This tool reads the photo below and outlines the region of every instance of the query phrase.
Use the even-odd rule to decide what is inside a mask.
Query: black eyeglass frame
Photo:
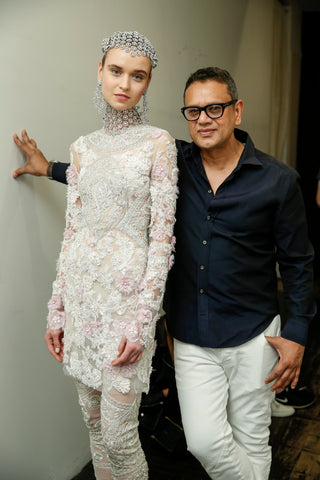
[[[209,118],[214,119],[221,118],[223,115],[226,107],[236,103],[239,100],[235,99],[225,103],[215,103],[209,104],[203,107],[195,106],[190,105],[192,106],[183,107],[181,108],[181,112],[186,120],[189,121],[197,121],[200,117],[202,111],[204,111]],[[212,106],[221,106],[222,110],[221,115],[213,117],[208,114],[207,109],[207,108]],[[190,109],[190,108],[194,108],[198,109],[198,113],[199,113],[198,117],[194,119],[188,119],[185,114],[185,110]]]

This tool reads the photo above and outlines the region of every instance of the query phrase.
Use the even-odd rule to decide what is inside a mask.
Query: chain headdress
[[[104,39],[101,44],[103,55],[112,48],[119,48],[124,50],[132,56],[145,56],[149,58],[154,69],[158,63],[158,58],[154,48],[148,38],[142,35],[136,31],[126,31],[124,32],[118,31],[113,33],[110,37]]]

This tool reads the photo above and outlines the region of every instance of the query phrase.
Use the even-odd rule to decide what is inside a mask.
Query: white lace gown
[[[130,391],[132,383],[136,393],[148,390],[154,343],[155,326],[163,295],[167,275],[172,259],[173,243],[173,230],[177,189],[176,149],[174,141],[166,131],[150,126],[140,125],[128,128],[124,133],[113,136],[107,134],[103,129],[79,138],[71,147],[71,164],[67,173],[68,184],[67,195],[66,227],[57,269],[57,277],[53,285],[53,294],[49,304],[48,326],[53,329],[64,328],[64,370],[70,375],[97,390],[102,389],[102,375],[107,381],[109,391],[113,388],[124,394]],[[124,334],[128,340],[135,341],[139,338],[145,348],[142,358],[138,363],[122,367],[114,367],[110,364],[117,356],[119,343]]]

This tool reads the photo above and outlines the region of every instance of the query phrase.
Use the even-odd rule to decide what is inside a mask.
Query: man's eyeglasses
[[[212,119],[216,119],[222,117],[224,112],[225,108],[236,103],[238,101],[235,99],[225,103],[216,103],[207,105],[203,107],[193,106],[185,107],[181,108],[181,111],[187,121],[194,121],[198,120],[200,116],[202,111],[204,111],[208,117]]]

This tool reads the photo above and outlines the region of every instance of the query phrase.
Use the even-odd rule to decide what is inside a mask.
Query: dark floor
[[[320,288],[317,292],[318,313],[311,324],[300,378],[303,384],[310,386],[316,397],[316,401],[312,406],[302,409],[296,409],[295,413],[292,417],[282,418],[272,418],[270,441],[273,451],[273,459],[270,480],[320,480],[320,293]]]
[[[318,399],[315,404],[307,408],[297,410],[292,417],[272,419],[270,441],[273,451],[273,461],[269,480],[320,480],[320,321],[320,312],[311,324],[308,343],[303,364],[302,377],[303,383],[311,387]],[[157,441],[147,430],[140,428],[140,435],[143,447],[149,466],[149,480],[205,480],[210,479],[200,465],[191,455],[186,453],[184,443],[184,437],[179,437],[179,430],[170,421],[162,430]],[[95,480],[91,463],[73,480]],[[320,310],[320,297],[318,297],[318,310]],[[166,445],[167,450],[160,444]]]

